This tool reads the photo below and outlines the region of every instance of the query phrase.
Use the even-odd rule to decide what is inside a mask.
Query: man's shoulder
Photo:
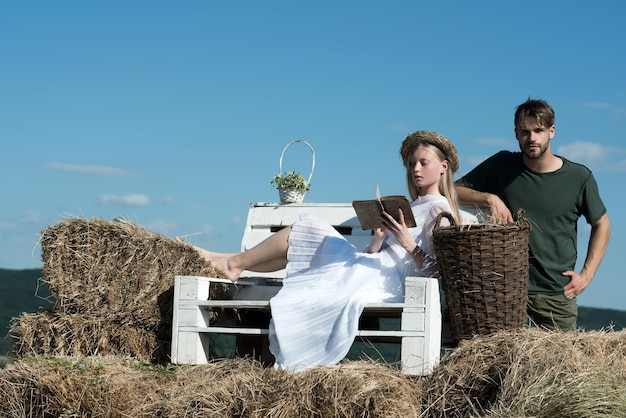
[[[584,174],[588,175],[591,174],[591,170],[586,166],[580,163],[574,162],[568,159],[561,156],[559,156],[563,162],[563,169],[571,170]]]
[[[504,158],[521,158],[521,152],[517,151],[517,152],[510,151],[508,150],[502,150],[493,155],[495,156],[493,157]]]
[[[488,183],[490,184],[497,180],[499,181],[505,178],[510,179],[516,176],[524,169],[521,154],[520,152],[513,152],[506,150],[501,150],[487,158],[462,177],[459,184],[467,187],[479,189],[486,189]]]
[[[504,165],[509,166],[517,162],[521,162],[522,160],[521,152],[514,152],[506,150],[502,150],[489,157],[484,163],[495,165]]]

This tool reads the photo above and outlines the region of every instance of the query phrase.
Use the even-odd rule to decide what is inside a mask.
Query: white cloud
[[[43,168],[50,170],[84,174],[88,174],[117,177],[127,177],[136,176],[136,173],[123,169],[109,166],[91,165],[85,165],[62,163],[51,163],[43,165]]]
[[[18,225],[14,223],[8,222],[0,222],[0,230],[10,230],[17,229],[18,227]]]
[[[610,109],[611,107],[611,105],[609,103],[605,102],[587,102],[582,105],[585,107],[602,109]]]
[[[39,215],[36,211],[32,210],[30,210],[25,213],[24,214],[21,220],[22,223],[31,224],[37,223],[41,220]]]
[[[509,139],[501,137],[493,137],[489,138],[484,138],[473,141],[472,142],[477,144],[484,145],[492,146],[509,147],[513,146],[517,143]]]
[[[209,236],[214,232],[214,229],[212,225],[210,224],[203,224],[200,229],[201,229],[202,234],[206,234],[204,235]]]
[[[582,104],[583,107],[594,109],[605,109],[611,112],[619,119],[621,119],[626,116],[626,109],[614,107],[614,106],[607,102],[587,102]]]
[[[467,157],[462,160],[462,164],[463,168],[467,171],[471,170],[473,168],[487,159],[490,156],[474,156],[470,157]]]
[[[400,124],[398,125],[390,126],[390,130],[393,132],[399,132],[405,135],[408,135],[413,132],[409,127],[405,125]]]
[[[195,202],[191,202],[190,204],[191,208],[197,211],[204,211],[204,206],[199,203]]]
[[[119,195],[115,195],[110,194],[106,195],[101,195],[98,200],[98,203],[102,205],[110,205],[108,204],[117,205],[140,206],[146,206],[149,204],[149,200],[148,196],[141,194]]]
[[[559,146],[556,150],[556,154],[561,155],[566,158],[586,166],[593,171],[601,171],[626,172],[626,150],[618,147],[611,146],[607,146],[598,143],[578,141],[567,145]]]
[[[143,226],[147,229],[147,230],[165,235],[167,236],[171,230],[174,230],[177,226],[176,222],[169,222],[165,220],[155,220]]]

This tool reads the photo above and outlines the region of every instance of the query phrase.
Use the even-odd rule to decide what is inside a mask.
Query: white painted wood
[[[208,299],[210,281],[200,277],[190,276],[175,276],[172,335],[171,360],[173,364],[200,364],[208,362],[209,342],[209,335],[205,333],[199,333],[195,330],[183,329],[186,327],[191,328],[206,327],[210,324],[209,319],[209,312],[189,304]]]
[[[407,277],[406,286],[405,302],[407,306],[402,313],[401,330],[416,333],[402,339],[401,358],[403,373],[415,375],[429,374],[439,361],[441,342],[441,310],[439,298],[439,287],[437,279],[429,278]]]
[[[401,303],[372,303],[366,305],[365,311],[382,312],[401,312],[401,330],[359,330],[356,336],[362,338],[395,338],[401,340],[401,360],[403,373],[421,375],[429,373],[439,360],[441,329],[438,282],[435,278],[407,277],[405,301]],[[223,283],[223,279],[192,276],[175,276],[175,286],[174,317],[171,361],[176,364],[200,364],[208,362],[210,349],[208,335],[212,333],[244,335],[268,335],[269,330],[266,326],[257,328],[226,326],[210,326],[208,312],[210,308],[251,309],[269,311],[269,300],[208,300],[208,288],[212,281]],[[278,286],[245,286],[249,287],[270,287],[274,288]]]
[[[259,300],[268,301],[277,294],[281,287],[279,284],[275,285],[266,285],[262,283],[256,285],[246,286],[238,285],[235,294],[235,299],[240,301],[251,300]]]

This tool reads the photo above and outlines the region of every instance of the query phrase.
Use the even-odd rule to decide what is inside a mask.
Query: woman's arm
[[[384,238],[386,232],[381,228],[374,229],[372,239],[368,245],[365,249],[365,253],[375,253],[381,251]]]
[[[421,270],[430,277],[440,278],[439,265],[436,258],[425,252],[418,246],[420,245],[415,245],[414,249],[410,254],[416,265]]]
[[[410,233],[404,221],[402,210],[399,210],[400,214],[399,218],[400,222],[395,221],[390,215],[384,212],[386,220],[386,225],[389,230],[395,237],[398,242],[411,256],[416,266],[430,277],[439,277],[439,269],[435,257],[430,255],[417,245]],[[424,226],[425,229],[431,228],[431,224],[434,224],[434,218],[431,222],[429,218],[433,216],[433,209]],[[425,239],[432,240],[432,232],[428,233]],[[434,216],[441,211],[437,210]]]

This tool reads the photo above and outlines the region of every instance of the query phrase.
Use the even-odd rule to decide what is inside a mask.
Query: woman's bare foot
[[[232,257],[237,254],[231,253],[215,253],[201,248],[197,248],[201,256],[212,264],[212,266],[222,273],[227,279],[233,282],[237,282],[242,270],[235,267],[232,261]]]
[[[220,253],[212,252],[197,246],[187,243],[193,247],[206,261],[210,262],[212,266],[224,275],[224,277],[233,282],[237,282],[242,270],[235,267],[231,260],[232,257],[237,255],[237,253]],[[179,242],[186,242],[177,237],[174,239]]]

